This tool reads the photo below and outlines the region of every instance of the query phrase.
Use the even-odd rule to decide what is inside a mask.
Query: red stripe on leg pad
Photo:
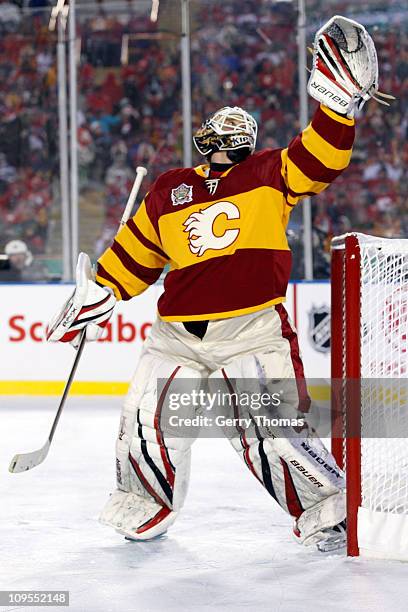
[[[143,533],[150,529],[154,527],[165,519],[171,512],[170,508],[165,507],[160,509],[156,515],[146,523],[137,529],[137,534]]]
[[[285,491],[286,501],[288,508],[289,513],[294,517],[297,518],[302,514],[304,510],[302,506],[293,481],[289,468],[286,462],[280,457],[281,464],[283,469],[285,486]]]
[[[239,424],[235,426],[240,435],[240,438],[243,449],[243,457],[246,464],[255,477],[264,485],[263,481],[257,474],[249,454],[250,452],[250,446],[246,440],[245,431]],[[231,382],[230,382],[224,368],[221,369],[221,370],[229,391],[233,399],[234,411],[234,415],[235,419],[239,419],[239,410],[237,405],[235,401],[235,392]]]
[[[156,436],[160,449],[161,456],[166,472],[167,479],[172,489],[174,488],[175,474],[175,470],[170,460],[167,448],[165,445],[163,434],[160,425],[160,421],[163,404],[171,383],[182,366],[177,366],[168,379],[160,395],[157,405],[154,420],[154,424],[156,432]]]
[[[128,457],[131,464],[139,479],[146,490],[153,498],[158,504],[167,508],[166,504],[156,492],[150,484],[144,475],[142,471],[135,458],[129,453]]]
[[[298,409],[306,414],[309,410],[311,402],[308,394],[303,365],[302,361],[296,332],[291,326],[289,320],[287,312],[282,304],[278,304],[275,309],[279,316],[281,321],[281,329],[282,337],[289,341],[290,349],[290,354],[296,380],[299,400]]]

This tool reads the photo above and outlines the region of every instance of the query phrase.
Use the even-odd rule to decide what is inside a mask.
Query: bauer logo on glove
[[[91,263],[88,255],[80,252],[76,270],[76,288],[73,294],[51,321],[47,329],[46,341],[53,341],[70,342],[77,349],[81,332],[86,326],[86,339],[91,341],[100,338],[111,316],[116,303],[116,299],[109,288],[97,285],[94,280]]]
[[[356,109],[361,109],[366,101],[372,98],[385,105],[390,105],[378,97],[391,99],[395,97],[378,92],[378,63],[376,50],[373,40],[364,27],[355,21],[339,16],[334,16],[316,33],[313,50],[313,66],[308,84],[308,91],[311,96],[335,112],[352,117]]]

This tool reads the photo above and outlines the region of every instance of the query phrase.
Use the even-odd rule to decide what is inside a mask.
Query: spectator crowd
[[[90,10],[79,11],[78,33],[80,40],[78,138],[81,194],[85,203],[90,190],[96,191],[103,210],[101,228],[95,233],[94,255],[98,256],[113,237],[138,164],[148,166],[150,183],[162,171],[182,164],[181,75],[178,16],[164,0],[158,24],[151,23],[148,13],[141,15],[135,3],[129,1],[123,11],[111,12],[101,0]],[[353,229],[387,237],[408,236],[408,36],[408,9],[403,2],[306,0],[309,45],[317,28],[333,14],[344,14],[368,24],[379,54],[380,89],[397,97],[389,110],[371,100],[357,119],[357,139],[351,165],[330,190],[312,199],[315,276],[328,277],[330,237]],[[50,253],[50,223],[53,206],[58,206],[57,85],[55,58],[55,38],[48,31],[49,12],[40,12],[46,0],[22,4],[0,0],[0,211],[0,249],[13,237],[24,241],[33,254]],[[191,1],[191,56],[193,127],[197,127],[205,117],[222,105],[240,105],[253,114],[259,123],[259,148],[285,146],[300,129],[295,3],[255,0]],[[301,215],[295,211],[288,236],[295,253],[294,278],[302,278]]]

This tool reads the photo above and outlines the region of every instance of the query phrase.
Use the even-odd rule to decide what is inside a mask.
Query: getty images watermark
[[[308,428],[320,437],[372,439],[408,439],[408,378],[343,378],[321,379],[271,378],[212,378],[208,379],[175,377],[171,379],[157,379],[157,395],[158,401],[155,416],[160,418],[160,425],[164,435],[179,437],[233,437],[247,431],[249,436],[278,437],[297,437]]]
[[[281,406],[283,391],[258,393],[254,392],[226,392],[218,390],[213,392],[202,389],[192,389],[187,392],[171,392],[168,396],[167,407],[173,413],[168,415],[168,422],[171,427],[210,427],[214,426],[221,427],[233,427],[246,429],[254,424],[260,427],[304,427],[305,421],[303,417],[287,418],[263,413],[257,415],[257,411],[267,410],[268,412]],[[197,413],[190,415],[180,414],[185,408],[205,410],[207,414]],[[212,411],[220,411],[220,413],[213,416],[208,413]]]

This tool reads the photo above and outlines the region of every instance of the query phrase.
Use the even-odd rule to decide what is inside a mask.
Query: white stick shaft
[[[10,472],[15,473],[30,470],[43,462],[47,456],[58,422],[72,383],[86,340],[85,328],[84,328],[75,359],[55,418],[47,441],[41,449],[28,453],[15,455],[12,460],[9,469]],[[142,167],[137,167],[136,172],[136,177],[130,194],[119,226],[119,230],[128,220],[132,211],[139,190],[143,179],[147,172],[146,168]]]
[[[136,177],[131,191],[119,226],[119,230],[125,225],[128,220],[130,216],[136,200],[137,195],[144,177],[147,173],[146,167],[138,166],[136,170]]]

